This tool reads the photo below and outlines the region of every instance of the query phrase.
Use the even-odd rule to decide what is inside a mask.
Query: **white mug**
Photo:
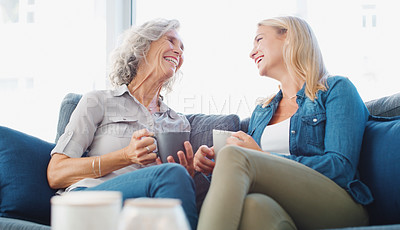
[[[147,230],[168,230],[172,229],[177,230],[190,230],[190,226],[181,206],[181,202],[179,199],[157,198],[138,198],[136,199],[127,199],[124,204],[119,223],[118,230],[130,230],[134,229]]]
[[[86,230],[90,229],[103,230],[115,230],[118,225],[118,221],[121,210],[122,202],[122,193],[115,191],[79,191],[75,192],[71,192],[65,193],[59,196],[55,196],[51,198],[51,230]]]
[[[217,153],[226,145],[227,138],[231,137],[232,133],[235,133],[231,131],[221,130],[219,130],[213,129],[213,141],[214,151],[217,157]]]

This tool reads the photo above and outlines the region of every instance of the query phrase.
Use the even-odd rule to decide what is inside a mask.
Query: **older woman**
[[[254,47],[250,54],[258,69],[261,76],[267,76],[281,82],[279,92],[256,107],[250,120],[248,135],[240,131],[233,134],[227,141],[230,145],[220,150],[214,169],[214,162],[210,160],[215,156],[213,149],[206,146],[201,147],[195,156],[195,169],[204,173],[213,173],[211,185],[200,214],[198,230],[220,229],[319,229],[366,225],[368,221],[368,216],[364,206],[373,200],[368,188],[358,178],[357,168],[364,129],[369,114],[355,87],[347,78],[328,75],[317,42],[309,25],[302,19],[295,17],[279,17],[259,22],[254,42]]]
[[[180,152],[181,165],[177,164],[162,164],[153,151],[157,148],[152,137],[154,132],[165,131],[190,131],[190,125],[185,116],[178,114],[162,102],[160,95],[161,89],[168,88],[176,73],[183,63],[183,44],[178,34],[179,22],[175,20],[166,20],[160,19],[147,22],[140,26],[128,30],[120,47],[115,50],[112,57],[112,66],[110,78],[116,88],[112,90],[93,91],[83,96],[72,115],[64,133],[51,153],[51,158],[48,168],[48,179],[50,186],[63,192],[90,190],[106,190],[121,191],[124,199],[142,197],[173,198],[181,199],[183,207],[192,229],[196,229],[197,221],[194,186],[191,176],[194,172],[193,167],[193,152],[189,142],[185,143],[187,158]],[[88,155],[83,157],[86,150]]]

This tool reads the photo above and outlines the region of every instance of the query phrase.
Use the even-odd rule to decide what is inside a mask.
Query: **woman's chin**
[[[175,71],[171,69],[167,70],[164,70],[163,72],[164,74],[163,79],[165,79],[165,81],[166,81],[171,78],[175,75]]]
[[[262,76],[267,76],[267,73],[261,69],[259,69],[259,75]]]

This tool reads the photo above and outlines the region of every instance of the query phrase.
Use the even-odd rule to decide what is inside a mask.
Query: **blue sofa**
[[[0,126],[0,230],[50,230],[50,199],[56,192],[48,186],[46,174],[47,166],[50,157],[49,153],[55,144],[47,142],[21,132]],[[367,206],[370,217],[371,226],[345,229],[366,229],[371,230],[386,229],[400,229],[400,122],[400,93],[365,103],[372,115],[365,130],[359,168],[361,180],[370,187],[375,199],[373,203]],[[188,114],[187,117],[192,127],[190,140],[195,150],[202,144],[212,145],[212,129],[221,129],[235,131],[240,130],[247,131],[248,119],[241,120],[235,115],[218,115]],[[62,134],[72,112],[81,98],[79,94],[68,94],[62,101],[56,139]],[[209,187],[209,181],[199,172],[195,177],[198,206],[199,208]]]

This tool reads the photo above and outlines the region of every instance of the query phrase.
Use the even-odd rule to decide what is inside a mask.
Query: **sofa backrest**
[[[235,115],[214,115],[194,114],[190,114],[186,115],[190,123],[194,122],[192,126],[200,125],[204,125],[209,128],[213,127],[223,129],[234,131],[241,130],[247,133],[247,130],[249,122],[249,117],[241,120]],[[370,101],[366,102],[366,105],[371,115],[378,116],[392,117],[400,115],[400,93]],[[69,93],[64,98],[61,104],[60,108],[56,139],[55,138],[55,143],[57,143],[59,137],[64,131],[65,127],[68,123],[71,115],[78,103],[82,96],[81,94]],[[207,141],[203,144],[210,144],[210,140],[208,136],[206,139]],[[198,127],[199,131],[204,131],[206,128],[199,128]],[[214,123],[222,121],[224,122],[218,125]],[[225,123],[226,121],[230,121],[230,119],[233,119],[232,122]],[[208,122],[212,121],[212,124],[208,124]],[[194,135],[198,135],[197,131]]]
[[[371,115],[383,117],[389,117],[400,116],[400,93],[399,93],[384,97],[378,99],[365,102],[366,105]]]

